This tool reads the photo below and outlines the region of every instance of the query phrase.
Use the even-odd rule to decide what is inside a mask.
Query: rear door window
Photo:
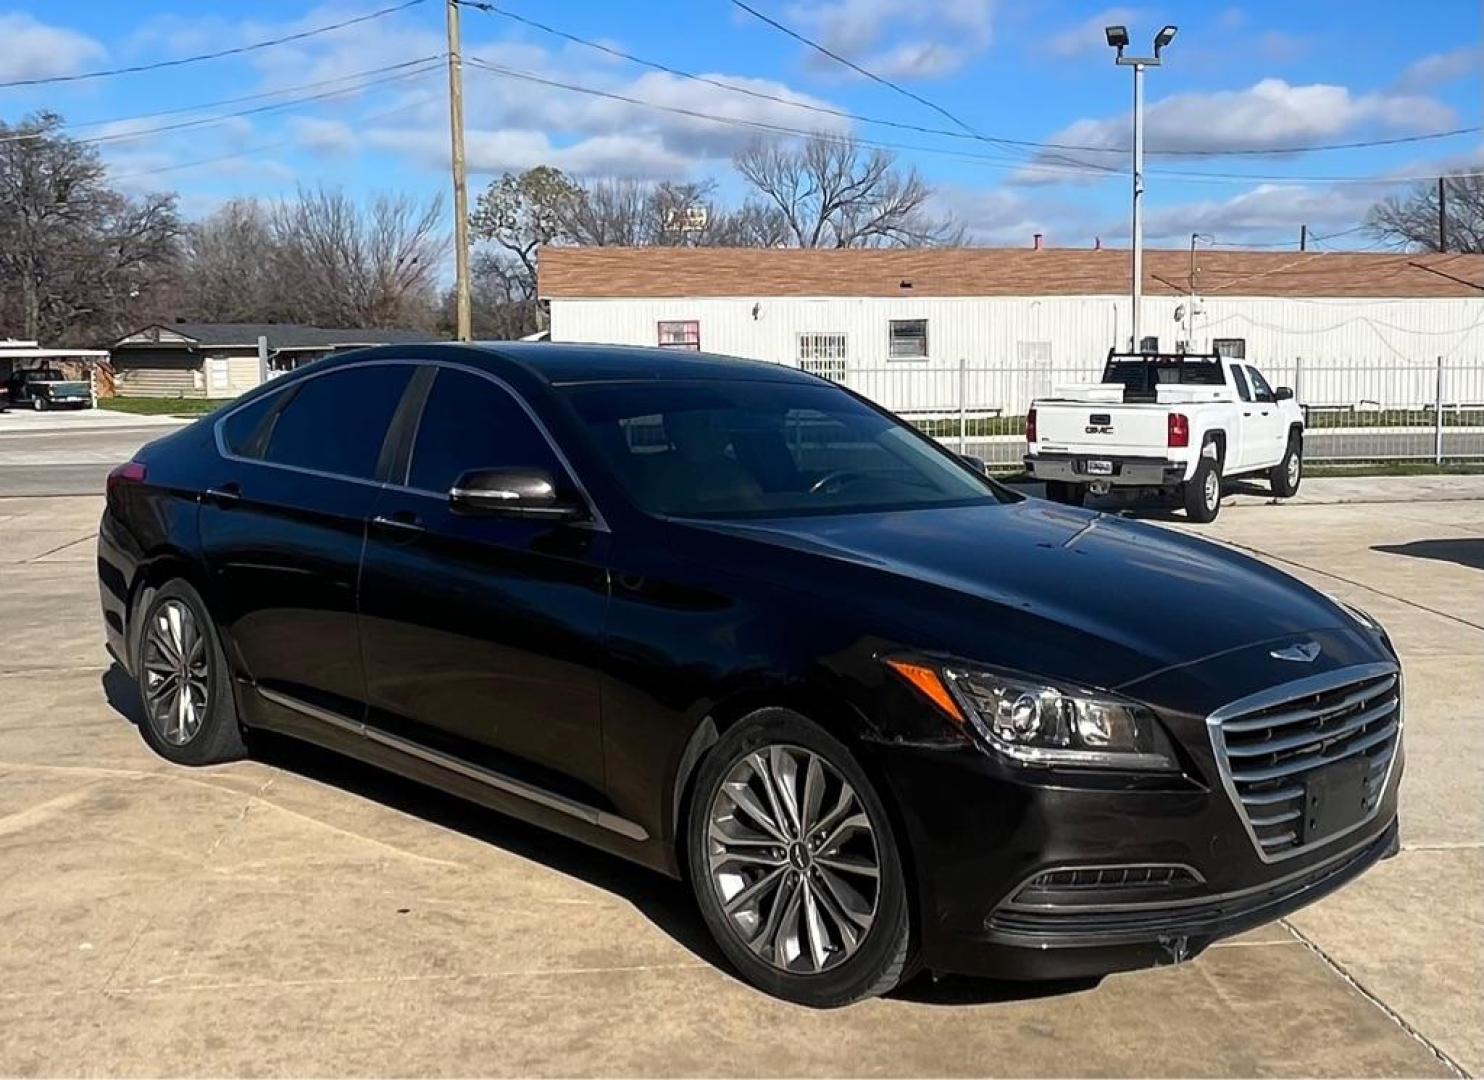
[[[412,367],[398,364],[348,368],[309,378],[286,392],[294,394],[274,420],[263,457],[270,463],[360,479],[374,479],[383,441],[411,374]]]
[[[1250,402],[1252,398],[1247,379],[1239,365],[1231,365],[1230,370],[1236,390],[1240,399],[1245,402]]]
[[[419,422],[410,465],[408,486],[427,492],[447,493],[463,473],[475,469],[503,467],[532,467],[544,469],[560,480],[565,474],[552,448],[518,401],[509,393],[486,378],[450,368],[440,368],[430,391]]]

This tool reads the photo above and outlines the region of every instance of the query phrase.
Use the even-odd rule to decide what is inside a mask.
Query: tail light
[[[135,461],[131,461],[115,467],[107,476],[105,488],[106,495],[110,501],[119,489],[128,485],[145,482],[147,475],[147,471],[144,464]]]
[[[1025,423],[1025,432],[1027,443],[1033,443],[1037,441],[1037,417],[1036,410],[1033,408],[1028,410]]]
[[[1169,413],[1167,420],[1167,446],[1172,448],[1179,447],[1189,447],[1189,420],[1184,414],[1176,413]]]

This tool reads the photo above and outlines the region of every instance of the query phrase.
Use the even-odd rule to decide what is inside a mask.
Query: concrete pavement
[[[0,1074],[109,1074],[972,1075],[1448,1075],[1484,1072],[1484,1024],[1476,991],[1484,982],[1484,617],[1484,502],[1226,508],[1216,526],[1191,530],[1250,549],[1383,619],[1406,657],[1408,769],[1403,790],[1403,853],[1318,905],[1176,967],[1114,977],[1095,987],[1029,987],[963,979],[913,984],[889,999],[817,1014],[758,995],[726,972],[682,886],[440,794],[303,747],[268,742],[252,762],[190,771],[153,757],[129,722],[136,704],[102,652],[92,548],[99,498],[0,499],[0,1022]]]

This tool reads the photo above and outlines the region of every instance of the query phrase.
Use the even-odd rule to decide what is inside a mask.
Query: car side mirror
[[[1284,387],[1280,386],[1274,390],[1274,397],[1276,401],[1290,400],[1294,398],[1294,393],[1292,389],[1288,387]]]
[[[964,454],[960,454],[959,457],[962,462],[980,474],[987,476],[989,471],[985,462],[983,459],[974,455]]]
[[[461,475],[449,493],[449,504],[454,511],[462,514],[567,521],[581,520],[589,516],[584,506],[559,496],[554,478],[547,470],[525,467],[473,469]]]

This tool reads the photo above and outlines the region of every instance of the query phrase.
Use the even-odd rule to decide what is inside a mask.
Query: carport
[[[91,405],[95,406],[99,395],[98,376],[99,366],[108,360],[109,355],[106,350],[67,348],[43,348],[37,341],[23,340],[0,340],[0,391],[4,391],[13,376],[23,371],[43,367],[57,367],[65,376],[90,383]]]

